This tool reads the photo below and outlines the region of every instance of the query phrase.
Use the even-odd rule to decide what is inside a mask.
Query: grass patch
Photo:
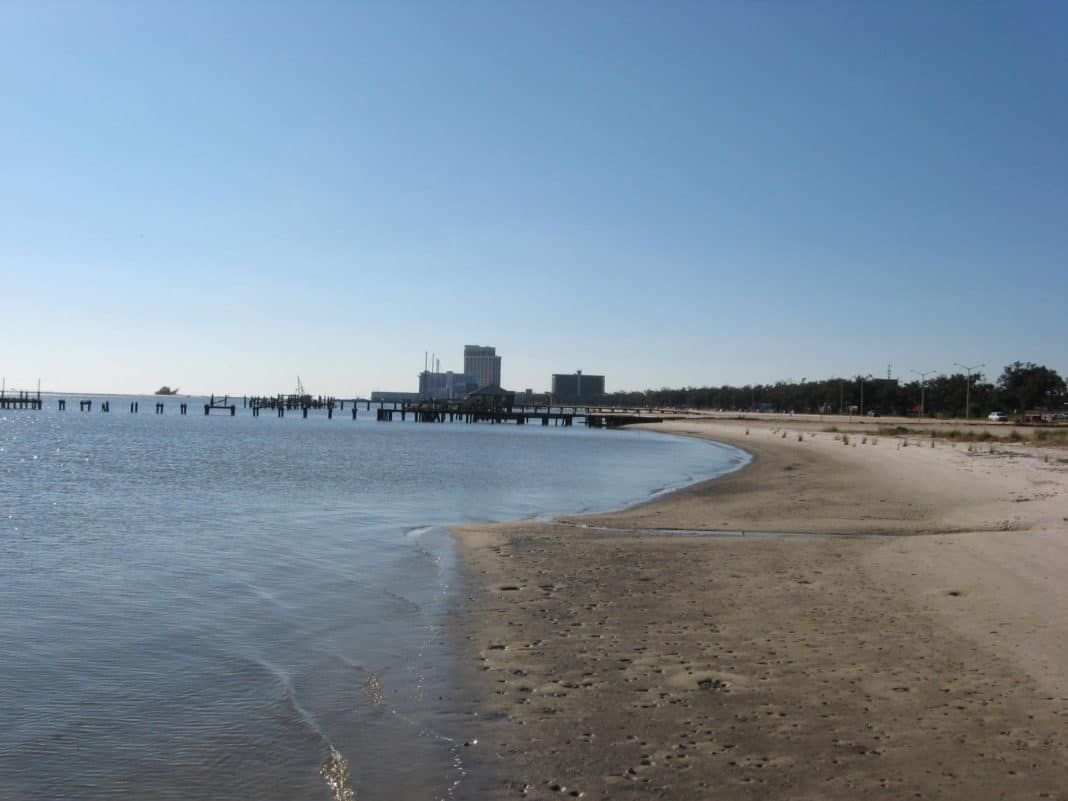
[[[1033,438],[1035,442],[1068,442],[1068,428],[1059,428],[1057,429],[1041,429],[1034,431]]]
[[[967,431],[963,431],[959,429],[953,429],[948,431],[939,432],[938,436],[950,441],[969,442],[987,442],[1000,439],[988,430],[978,431],[971,430]]]
[[[907,427],[899,425],[895,426],[880,426],[878,429],[878,433],[882,435],[891,436],[907,434],[911,433],[911,430]]]
[[[1021,443],[1028,441],[1028,436],[1016,429],[1011,430],[1006,437],[1001,437],[988,430],[976,431],[963,431],[956,429],[939,433],[939,437],[952,441],[978,443],[999,442],[1006,441]],[[1030,440],[1036,443],[1068,443],[1068,428],[1058,428],[1056,429],[1037,429],[1032,434]]]

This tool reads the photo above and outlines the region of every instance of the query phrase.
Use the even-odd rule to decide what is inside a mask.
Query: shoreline
[[[1058,588],[1068,574],[1065,465],[1035,456],[987,456],[947,443],[903,446],[896,438],[846,442],[830,432],[805,432],[777,421],[685,421],[643,428],[712,439],[753,454],[746,467],[615,513],[562,517],[554,523],[523,522],[454,527],[465,594],[450,627],[475,710],[480,797],[528,798],[641,796],[683,798],[1032,797],[1065,798],[1068,758],[1062,715],[1068,714],[1067,638],[1068,593]],[[807,537],[713,537],[640,534],[640,529],[812,533]],[[1057,568],[1008,580],[999,572],[1013,553],[1027,565]],[[835,534],[891,534],[890,540],[842,537]]]

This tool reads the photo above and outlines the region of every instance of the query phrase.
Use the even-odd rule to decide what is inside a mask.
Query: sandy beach
[[[687,420],[651,428],[738,445],[754,456],[746,469],[629,510],[544,524],[521,523],[458,529],[467,587],[451,632],[469,676],[479,735],[473,766],[491,781],[477,795],[496,798],[845,799],[872,798],[1007,799],[1068,797],[1068,450],[1009,444],[971,446],[923,436],[904,438],[820,431],[822,424],[803,421]],[[744,531],[745,536],[698,536],[656,531]]]

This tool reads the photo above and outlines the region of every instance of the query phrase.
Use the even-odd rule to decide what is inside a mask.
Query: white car
[[[1007,422],[1008,418],[1006,414],[1000,411],[991,412],[988,416],[988,420],[995,422]]]

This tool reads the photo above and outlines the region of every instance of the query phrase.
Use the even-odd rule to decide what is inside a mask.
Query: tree
[[[998,381],[998,389],[1002,400],[1006,406],[1020,411],[1053,405],[1059,401],[1066,391],[1065,381],[1055,370],[1029,362],[1024,363],[1017,361],[1006,367]]]

